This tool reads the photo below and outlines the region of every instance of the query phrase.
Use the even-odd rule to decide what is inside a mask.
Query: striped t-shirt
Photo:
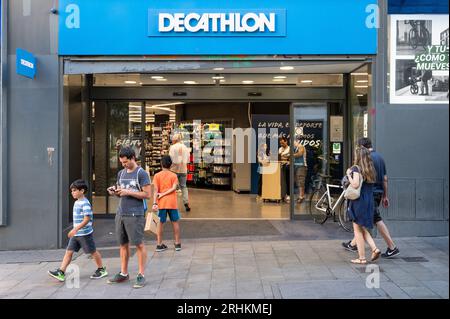
[[[93,215],[90,202],[85,198],[81,199],[79,199],[74,203],[73,212],[73,226],[76,227],[83,222],[85,216],[89,216],[90,220],[87,225],[80,229],[75,236],[85,236],[91,234],[93,231],[92,223],[93,219]]]

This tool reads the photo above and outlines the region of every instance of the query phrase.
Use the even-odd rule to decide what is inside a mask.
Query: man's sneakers
[[[145,278],[142,274],[138,274],[136,280],[135,285],[134,283],[133,288],[140,289],[138,288],[142,288],[144,287],[146,282]]]
[[[105,267],[101,267],[103,268],[98,268],[93,275],[91,275],[90,279],[99,279],[104,277],[108,275],[108,274]]]
[[[349,251],[353,252],[357,251],[357,246],[355,245],[356,246],[351,245],[351,241],[347,242],[343,242],[342,245],[344,248],[345,249]]]
[[[61,282],[64,282],[65,280],[65,273],[61,270],[59,268],[53,271],[48,271],[48,274],[52,277],[56,279]]]
[[[190,204],[185,203],[187,204],[184,204],[186,212],[190,212],[191,210],[191,209],[189,205]]]
[[[391,258],[400,254],[400,252],[398,248],[396,246],[395,248],[391,250],[390,248],[387,248],[386,252],[380,255],[384,258]]]
[[[160,244],[162,245],[157,245],[156,250],[156,252],[161,252],[166,250],[169,248],[164,244]]]
[[[166,250],[169,248],[164,244],[162,243],[161,245],[157,245],[156,250],[156,252],[161,252]],[[181,243],[177,244],[176,242],[174,245],[175,251],[180,251],[181,249]]]
[[[108,280],[107,282],[108,284],[112,284],[121,283],[129,280],[129,275],[124,275],[121,273],[117,273],[113,278]]]

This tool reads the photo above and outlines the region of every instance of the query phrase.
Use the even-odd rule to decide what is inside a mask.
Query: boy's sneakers
[[[186,212],[190,212],[191,210],[190,206],[188,205],[190,204],[184,204],[186,211]]]
[[[388,247],[385,253],[384,253],[380,255],[384,258],[391,258],[400,254],[400,252],[398,248],[396,247],[392,250]]]
[[[120,273],[117,273],[113,278],[108,280],[107,283],[110,284],[121,283],[129,280],[129,276],[128,274],[125,276]]]
[[[93,279],[99,279],[104,277],[108,275],[108,274],[105,267],[101,267],[103,268],[98,268],[95,272],[90,278]]]
[[[175,242],[174,247],[175,245],[175,251],[180,251],[181,249],[181,243],[177,244]]]
[[[133,288],[137,288],[136,289],[144,287],[146,282],[145,278],[142,274],[138,274],[136,280],[136,282],[133,286]]]
[[[61,270],[59,268],[53,271],[48,271],[48,274],[52,277],[56,279],[61,282],[64,282],[65,280],[65,273]]]
[[[351,241],[347,242],[343,242],[342,245],[345,249],[352,252],[357,251],[357,247],[356,245],[354,246],[351,245]]]
[[[160,244],[162,245],[157,245],[156,250],[156,252],[161,252],[167,250],[168,247],[164,244]]]

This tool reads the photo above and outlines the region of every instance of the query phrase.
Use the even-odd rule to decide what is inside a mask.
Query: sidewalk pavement
[[[65,251],[0,252],[0,298],[70,298],[99,299],[103,298],[132,299],[150,298],[221,299],[252,299],[329,298],[372,299],[449,298],[449,237],[417,238],[396,238],[401,255],[392,259],[381,259],[375,264],[379,266],[379,288],[367,288],[366,281],[377,283],[370,280],[371,270],[363,265],[353,265],[348,261],[356,257],[355,253],[345,251],[341,246],[341,240],[264,240],[260,237],[253,239],[229,238],[185,239],[182,251],[174,252],[172,244],[166,252],[154,253],[154,242],[148,245],[148,261],[146,272],[147,285],[140,289],[133,289],[132,285],[137,273],[137,257],[133,249],[129,267],[131,282],[111,286],[106,283],[107,278],[96,280],[88,279],[96,268],[93,261],[84,254],[78,254],[74,262],[80,269],[80,288],[72,288],[49,277],[46,270],[58,268]],[[119,271],[120,260],[117,247],[99,248],[110,277]],[[379,248],[385,250],[385,244],[379,239],[375,239]],[[370,250],[366,255],[370,259]]]

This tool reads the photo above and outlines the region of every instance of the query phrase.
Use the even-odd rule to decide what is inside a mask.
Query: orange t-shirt
[[[154,186],[157,193],[163,193],[173,187],[174,184],[178,184],[178,179],[176,174],[170,171],[163,170],[155,175],[153,181]],[[175,191],[157,200],[158,208],[161,209],[178,209],[177,199],[177,195]]]

